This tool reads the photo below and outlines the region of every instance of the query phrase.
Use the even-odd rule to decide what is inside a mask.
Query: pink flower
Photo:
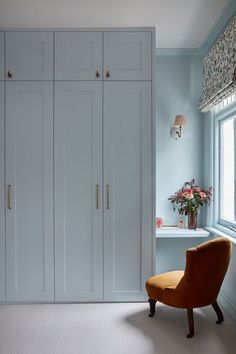
[[[194,196],[193,195],[192,190],[191,193],[188,189],[188,191],[184,191],[182,194],[182,197],[188,199],[193,199]]]
[[[200,188],[201,187],[195,186],[193,189],[194,194],[195,193],[199,193],[201,191]]]
[[[185,193],[192,194],[193,193],[192,189],[185,189],[184,191]]]
[[[207,197],[205,192],[199,192],[199,195],[201,199],[205,199]]]

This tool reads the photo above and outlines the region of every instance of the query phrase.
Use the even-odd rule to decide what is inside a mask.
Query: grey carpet
[[[225,322],[221,325],[215,325],[216,315],[210,307],[195,310],[195,337],[191,339],[186,339],[187,327],[186,314],[184,310],[174,309],[158,303],[156,317],[148,318],[148,305],[144,303],[116,303],[114,304],[39,304],[17,305],[0,305],[0,354],[7,354],[142,354],[183,354],[187,353],[196,354],[236,354],[236,326],[224,312]]]

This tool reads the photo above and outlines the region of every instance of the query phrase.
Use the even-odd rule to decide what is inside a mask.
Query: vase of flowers
[[[212,186],[207,190],[203,190],[197,185],[195,185],[195,181],[194,179],[189,182],[185,182],[182,188],[172,195],[168,200],[170,200],[174,211],[178,211],[180,215],[188,215],[188,229],[197,229],[197,216],[200,211],[200,207],[205,207],[210,203],[212,196]]]

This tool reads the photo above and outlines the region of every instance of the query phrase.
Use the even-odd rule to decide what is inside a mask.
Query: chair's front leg
[[[189,335],[188,333],[187,338],[192,338],[194,335],[194,322],[193,313],[193,309],[187,309],[188,324],[189,326]]]
[[[149,317],[153,317],[155,313],[155,306],[157,301],[153,299],[149,298],[148,301],[150,306],[150,310]]]

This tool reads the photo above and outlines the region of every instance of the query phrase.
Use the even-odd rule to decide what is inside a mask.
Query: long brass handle
[[[97,183],[96,188],[96,209],[99,209],[99,186]]]
[[[10,209],[11,211],[12,207],[12,186],[10,185],[8,185],[8,209]]]
[[[106,203],[107,207],[105,208],[110,209],[110,199],[109,201],[110,197],[109,199],[110,195],[109,197],[110,187],[108,183],[106,186],[106,193],[107,191],[106,196]]]

